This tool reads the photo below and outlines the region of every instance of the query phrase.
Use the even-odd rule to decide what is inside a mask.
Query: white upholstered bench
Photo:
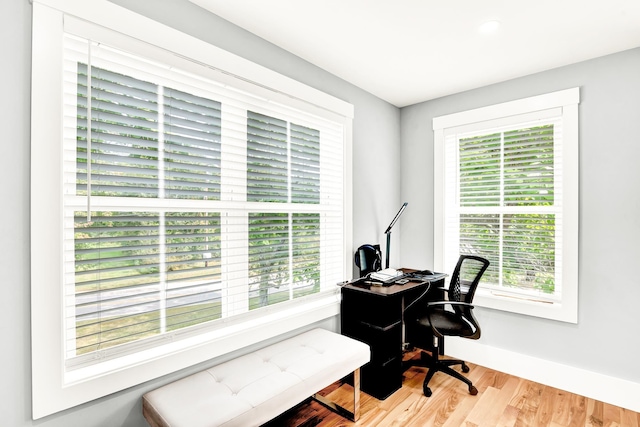
[[[152,427],[258,426],[272,419],[311,396],[344,416],[357,420],[360,412],[360,385],[359,368],[370,360],[370,347],[359,341],[322,329],[314,329],[258,350],[171,383],[143,395],[143,414]],[[316,393],[354,372],[354,408],[353,412],[336,405]]]

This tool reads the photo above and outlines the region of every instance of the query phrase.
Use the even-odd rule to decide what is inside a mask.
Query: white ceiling
[[[640,46],[640,0],[334,0],[189,0],[194,3],[329,72],[393,104],[400,107]],[[490,19],[502,23],[496,33],[481,34],[477,27]]]

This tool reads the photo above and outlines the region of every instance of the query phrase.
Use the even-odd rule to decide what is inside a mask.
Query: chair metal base
[[[430,381],[436,372],[441,372],[451,376],[467,384],[470,395],[477,395],[478,391],[477,389],[468,378],[451,368],[454,365],[461,365],[461,369],[465,373],[469,372],[469,368],[464,361],[456,359],[439,359],[438,354],[438,349],[435,347],[431,355],[423,351],[420,353],[420,362],[412,361],[411,364],[415,366],[419,366],[429,368],[423,383],[423,391],[426,397],[430,397],[432,392],[428,385]]]

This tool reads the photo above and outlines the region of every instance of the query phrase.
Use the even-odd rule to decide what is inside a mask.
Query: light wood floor
[[[422,394],[422,383],[426,370],[417,366],[406,370],[402,388],[385,400],[378,400],[361,392],[361,417],[355,424],[328,410],[315,401],[307,401],[263,427],[360,426],[412,426],[427,427],[432,426],[455,427],[503,426],[598,427],[640,427],[640,414],[635,412],[476,365],[468,364],[471,371],[467,374],[479,391],[477,396],[470,396],[464,383],[438,372],[429,383],[434,395],[428,398]],[[340,386],[336,384],[322,392],[345,408],[352,409],[352,387],[346,384]]]

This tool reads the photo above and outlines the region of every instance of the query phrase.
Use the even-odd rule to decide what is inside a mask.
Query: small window
[[[439,263],[447,271],[451,270],[460,254],[475,254],[487,258],[491,263],[481,282],[476,303],[489,307],[576,322],[577,302],[577,177],[577,89],[434,119],[436,153],[440,153],[436,184],[436,213],[443,218],[442,227],[437,231],[436,252],[442,254]]]

